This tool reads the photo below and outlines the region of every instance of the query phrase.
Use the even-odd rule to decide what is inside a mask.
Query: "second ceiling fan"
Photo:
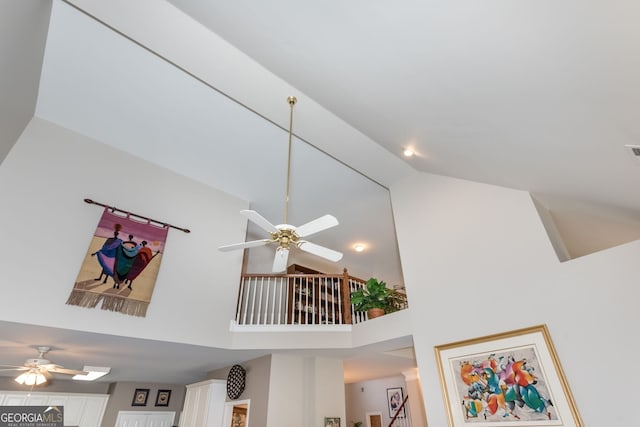
[[[287,267],[290,247],[296,247],[304,251],[337,263],[344,255],[339,252],[310,242],[302,239],[317,233],[333,227],[339,224],[337,219],[331,215],[325,215],[298,227],[288,224],[288,211],[291,163],[292,130],[293,124],[293,108],[297,101],[295,97],[291,96],[287,99],[290,106],[290,120],[285,201],[285,215],[283,224],[274,225],[254,210],[243,210],[239,213],[270,234],[270,238],[228,245],[219,247],[220,251],[228,251],[262,246],[275,243],[277,246],[272,269],[275,273],[284,271]]]

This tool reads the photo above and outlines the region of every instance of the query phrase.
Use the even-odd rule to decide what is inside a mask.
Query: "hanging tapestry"
[[[85,307],[94,308],[100,303],[103,310],[109,310],[136,316],[144,317],[151,298],[165,245],[168,229],[166,225],[153,223],[147,220],[136,220],[134,216],[117,214],[105,208],[90,244],[67,304]]]

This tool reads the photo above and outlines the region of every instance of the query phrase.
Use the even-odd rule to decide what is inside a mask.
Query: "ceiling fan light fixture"
[[[51,347],[39,346],[37,348],[39,353],[39,357],[26,359],[22,366],[8,365],[0,365],[0,370],[16,370],[22,372],[13,380],[19,384],[31,386],[38,385],[48,382],[53,378],[52,373],[68,375],[86,375],[87,372],[64,368],[64,367],[56,364],[45,358],[47,353]]]
[[[47,382],[47,379],[45,375],[36,369],[32,369],[28,371],[21,374],[13,380],[19,384],[31,386],[34,385],[39,385]]]

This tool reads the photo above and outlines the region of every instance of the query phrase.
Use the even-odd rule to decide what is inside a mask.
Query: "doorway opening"
[[[225,403],[225,407],[223,425],[225,427],[249,427],[249,413],[250,399],[245,400],[231,401]]]
[[[367,414],[366,412],[366,417],[367,427],[382,427],[382,414],[379,412],[368,412]]]

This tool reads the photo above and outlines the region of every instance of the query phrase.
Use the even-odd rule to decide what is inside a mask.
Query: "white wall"
[[[231,333],[228,326],[235,315],[238,279],[241,273],[242,251],[223,253],[217,250],[218,245],[245,239],[246,220],[236,213],[248,204],[222,192],[42,119],[36,117],[30,123],[0,168],[0,195],[6,208],[0,211],[0,219],[5,224],[20,224],[5,228],[2,238],[15,243],[0,246],[0,267],[5,273],[3,279],[4,298],[0,299],[0,320],[118,335],[233,349],[353,347],[408,335],[410,331],[404,318],[408,313],[395,313],[380,327],[362,325],[352,334],[348,331],[318,332]],[[65,305],[102,211],[100,207],[84,203],[85,197],[192,230],[190,234],[171,229],[155,288],[145,319],[106,311]],[[29,301],[29,311],[14,301],[25,301],[25,292],[35,292],[39,297]],[[192,328],[193,324],[207,324],[209,328]],[[216,310],[209,310],[213,300],[217,303]],[[25,253],[40,254],[35,259]],[[171,316],[179,308],[181,316]]]
[[[307,420],[311,409],[305,397],[305,390],[307,377],[305,367],[304,358],[295,355],[273,354],[271,358],[271,368],[268,398],[268,410],[266,426],[293,427],[308,425]]]
[[[138,412],[147,412],[151,411],[160,412],[172,412],[176,413],[175,420],[177,422],[184,403],[186,390],[185,386],[179,386],[168,384],[125,382],[118,382],[110,384],[109,395],[109,400],[106,406],[103,420],[101,425],[106,427],[115,426],[120,411]],[[149,389],[146,406],[132,406],[133,396],[137,388]],[[171,390],[169,405],[165,407],[159,407],[155,406],[158,390]]]
[[[323,426],[324,417],[341,417],[344,426],[345,402],[342,360],[323,357],[312,357],[295,354],[273,354],[241,363],[246,370],[246,389],[239,398],[240,400],[251,399],[249,417],[251,426],[295,427],[302,426]],[[230,368],[225,368],[208,373],[208,378],[226,379]]]
[[[2,58],[2,74],[0,78],[0,92],[2,96],[0,107],[0,164],[5,157],[33,115],[38,94],[38,86],[51,7],[51,1],[2,1],[0,5],[0,58]]]
[[[0,198],[4,207],[0,211],[0,222],[4,224],[3,240],[14,244],[0,246],[0,269],[3,273],[3,296],[0,300],[0,320],[126,336],[222,347],[230,346],[229,320],[233,318],[241,266],[242,251],[221,254],[216,247],[223,242],[243,241],[246,224],[236,212],[248,206],[245,202],[38,118],[34,118],[0,168]],[[154,292],[145,319],[101,310],[65,305],[103,208],[83,202],[85,197],[192,230],[191,234],[170,230]],[[209,301],[220,302],[215,310],[210,310]],[[192,328],[197,324],[205,324],[208,328]],[[171,316],[179,308],[181,316]]]
[[[365,414],[371,412],[380,412],[382,415],[382,422],[385,427],[390,423],[391,419],[389,412],[387,401],[387,388],[403,388],[403,396],[407,396],[407,392],[405,380],[402,375],[396,376],[352,383],[345,385],[347,420],[346,426],[351,427],[351,422],[361,421],[363,427],[367,425]],[[417,427],[421,425],[413,423]]]
[[[640,323],[640,310],[637,310],[640,245],[638,241],[563,263],[559,262],[549,241],[529,195],[524,192],[444,177],[415,173],[412,177],[393,186],[391,190],[405,280],[412,307],[414,340],[429,425],[444,426],[447,422],[433,346],[539,324],[547,324],[580,413],[587,425],[626,427],[638,423],[634,411],[621,409],[619,396],[634,396],[636,384],[628,379],[628,357],[640,351],[640,343],[635,329]]]
[[[318,357],[308,357],[290,354],[272,354],[271,367],[267,427],[297,427],[301,426],[318,427],[323,427],[324,417],[340,417],[345,426],[345,400],[342,361],[338,359]]]
[[[240,364],[246,370],[245,383],[245,389],[237,400],[250,400],[249,411],[249,423],[251,427],[266,427],[267,423],[268,405],[270,395],[269,390],[271,379],[271,355],[267,355],[259,358],[246,361]],[[224,368],[209,372],[207,376],[208,379],[227,379],[231,367]],[[226,400],[228,403],[230,400],[227,395]]]
[[[312,365],[314,398],[314,417],[312,425],[324,427],[323,421],[325,417],[340,417],[341,421],[341,426],[349,426],[345,421],[346,414],[343,370],[343,362],[339,359],[323,357],[314,357],[308,362]]]

